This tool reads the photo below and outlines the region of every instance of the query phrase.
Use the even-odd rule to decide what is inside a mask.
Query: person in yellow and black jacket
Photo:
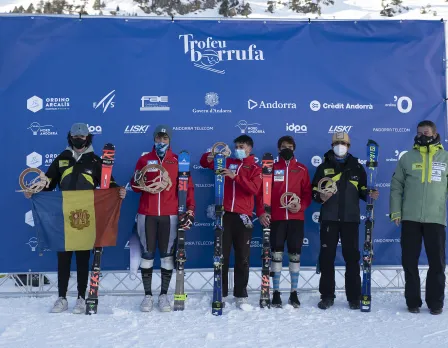
[[[319,309],[326,309],[334,305],[335,291],[335,275],[334,264],[337,246],[340,236],[342,248],[342,253],[346,264],[345,283],[346,295],[350,309],[360,309],[360,303],[361,287],[360,268],[359,233],[360,216],[359,199],[366,200],[368,194],[367,189],[367,177],[365,169],[359,163],[357,158],[347,152],[351,144],[348,134],[343,132],[333,133],[332,142],[332,149],[325,153],[323,163],[319,165],[312,181],[313,195],[313,200],[321,204],[320,217],[320,250],[319,261],[321,273],[319,288],[321,295],[321,300],[318,304]],[[337,190],[335,194],[318,192],[318,185],[320,180],[325,177],[330,178],[336,183]],[[378,199],[378,191],[374,191],[370,194],[373,199]]]
[[[419,313],[422,305],[421,290],[418,264],[423,241],[425,246],[429,267],[427,274],[425,300],[431,314],[437,315],[442,313],[444,304],[445,276],[446,261],[445,257],[446,249],[447,204],[448,188],[448,152],[443,149],[435,123],[426,119],[418,124],[413,148],[401,157],[392,178],[390,188],[390,219],[395,222],[397,226],[402,225],[401,232],[402,264],[405,274],[405,298],[409,313]]]
[[[50,179],[50,186],[43,190],[48,191],[54,190],[58,186],[61,191],[80,190],[92,190],[99,186],[101,181],[101,176],[102,162],[100,157],[95,155],[92,144],[93,135],[89,134],[88,125],[81,123],[74,123],[68,135],[68,146],[52,163],[45,175]],[[70,274],[70,270],[72,255],[73,251],[67,251],[58,253],[58,289],[59,297],[51,310],[52,313],[58,313],[66,311],[68,307],[66,296]],[[85,294],[87,290],[89,267],[90,254],[91,250],[75,251],[77,268],[78,298],[75,306],[73,310],[73,314],[81,314],[85,313]],[[126,190],[122,187],[119,191],[120,198],[124,199],[126,195]],[[112,175],[111,180],[110,187],[118,187]],[[31,194],[25,193],[26,198],[30,198]]]

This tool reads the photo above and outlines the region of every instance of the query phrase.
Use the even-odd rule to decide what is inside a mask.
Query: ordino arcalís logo
[[[246,50],[234,49],[232,45],[223,40],[216,40],[211,37],[207,37],[206,40],[196,40],[193,34],[185,34],[179,35],[179,39],[183,41],[184,54],[188,55],[190,60],[195,67],[219,74],[225,74],[225,70],[221,69],[220,63],[225,62],[232,62],[236,63],[240,61],[264,61],[264,54],[262,50],[258,49],[255,44],[250,44]]]
[[[373,110],[373,105],[369,103],[369,104],[352,103],[334,102],[328,103],[330,102],[323,102],[323,103],[317,100],[314,100],[310,102],[310,109],[315,112],[316,112],[323,109],[324,110],[364,110],[368,111],[369,110]]]
[[[70,98],[66,97],[52,97],[42,98],[36,95],[27,99],[27,109],[35,113],[43,109],[49,111],[66,110],[70,110]]]

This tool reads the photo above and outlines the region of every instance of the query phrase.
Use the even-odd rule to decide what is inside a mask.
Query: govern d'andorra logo
[[[183,39],[184,54],[189,54],[191,61],[195,67],[199,68],[220,74],[225,74],[225,70],[221,70],[219,64],[224,61],[264,61],[264,54],[262,50],[259,50],[255,44],[250,44],[247,49],[233,49],[227,45],[227,41],[221,40],[215,40],[211,37],[209,37],[205,40],[195,40],[193,34],[185,34],[183,35],[179,35],[179,39]]]

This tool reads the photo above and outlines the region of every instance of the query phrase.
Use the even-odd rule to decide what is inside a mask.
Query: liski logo
[[[184,54],[189,54],[191,61],[195,67],[203,69],[220,74],[225,74],[225,70],[216,69],[215,67],[224,61],[260,61],[264,60],[264,55],[262,50],[258,50],[256,45],[252,44],[245,50],[232,49],[227,47],[227,41],[215,40],[211,37],[207,37],[206,41],[195,40],[193,34],[184,34],[179,36],[179,39],[183,39]]]
[[[249,123],[245,120],[239,120],[235,127],[238,127],[240,130],[241,134],[247,134],[245,133],[252,134],[258,134],[265,133],[264,129],[259,128],[260,124],[258,123]]]
[[[397,97],[399,96],[394,96],[394,101],[393,103],[385,104],[386,107],[396,107],[400,113],[404,113],[404,114],[408,113],[412,110],[413,104],[412,99],[409,97],[405,96]]]
[[[145,134],[148,130],[150,126],[151,125],[127,125],[125,129],[124,134]]]
[[[115,102],[113,101],[115,97],[115,90],[113,90],[110,92],[105,96],[98,102],[94,102],[93,105],[94,109],[98,109],[101,106],[103,110],[103,113],[105,113],[109,107],[112,108],[116,107],[115,106]]]
[[[58,135],[57,131],[52,130],[53,126],[51,125],[41,125],[37,122],[34,122],[30,124],[30,125],[27,129],[31,130],[32,134],[35,135],[48,135],[46,136],[53,135]]]
[[[332,125],[329,130],[328,133],[333,134],[333,133],[342,132],[349,133],[351,129],[353,126],[336,125]]]

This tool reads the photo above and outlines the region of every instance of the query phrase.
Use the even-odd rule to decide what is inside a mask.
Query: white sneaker
[[[172,310],[171,307],[170,303],[166,294],[161,294],[163,295],[159,295],[158,301],[158,305],[161,312],[169,312]]]
[[[148,312],[152,311],[153,307],[153,297],[150,295],[145,295],[145,296],[140,306],[140,310],[143,312]]]
[[[49,311],[52,313],[60,313],[66,311],[68,308],[68,304],[67,300],[61,297],[59,297],[54,304],[53,308]]]
[[[78,298],[72,312],[74,314],[85,314],[86,310],[86,308],[85,299],[81,298]]]

